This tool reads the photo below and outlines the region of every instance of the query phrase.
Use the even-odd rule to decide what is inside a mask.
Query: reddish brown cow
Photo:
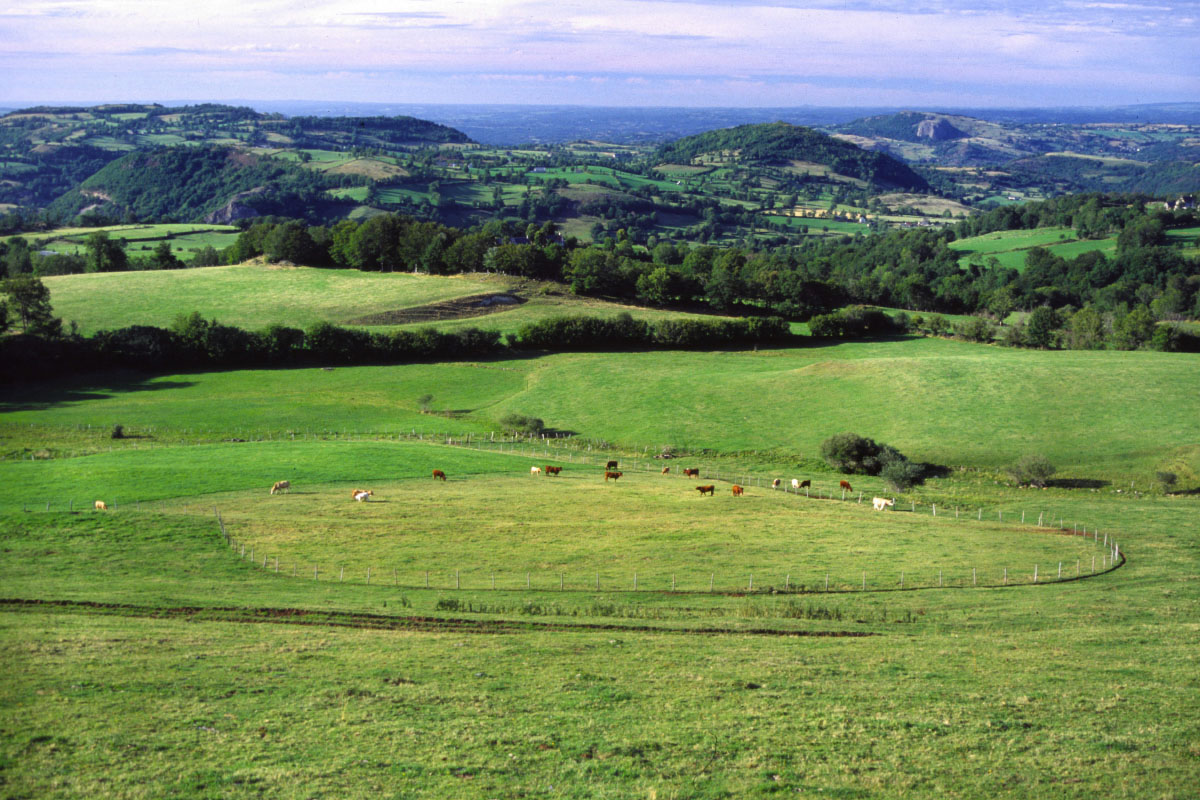
[[[436,469],[432,471],[432,477],[435,479],[447,480],[445,473],[442,470]]]
[[[605,478],[606,482],[610,479],[615,480],[619,479],[623,473],[621,472],[605,471]]]
[[[699,477],[699,468],[684,468],[684,477]]]
[[[670,467],[668,466],[662,468],[662,474],[668,474],[670,471]]]
[[[550,466],[545,466],[544,469],[546,476],[554,475],[558,475],[562,471],[562,467]]]
[[[609,460],[606,465],[606,469],[610,470],[614,470],[618,468],[618,461],[614,460]]]
[[[715,485],[707,485],[705,486],[695,486],[696,490],[700,492],[703,497],[704,494],[713,495],[715,490]]]
[[[841,480],[839,485],[842,490],[847,491],[852,491],[851,484],[845,480]]]
[[[744,492],[743,487],[736,484],[732,486],[732,492],[733,496],[742,496]]]

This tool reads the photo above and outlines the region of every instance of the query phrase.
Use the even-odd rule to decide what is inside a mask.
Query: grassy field
[[[933,463],[998,468],[1029,452],[1041,452],[1078,478],[1151,482],[1155,471],[1200,472],[1196,419],[1200,419],[1200,363],[1188,354],[1067,351],[1033,352],[930,338],[913,338],[895,342],[853,343],[806,348],[712,353],[663,352],[550,355],[497,361],[387,367],[224,372],[96,381],[85,379],[8,391],[4,419],[11,424],[154,428],[158,436],[185,428],[215,431],[234,426],[247,435],[329,429],[394,434],[413,430],[487,433],[505,413],[533,414],[555,428],[574,431],[640,451],[664,446],[729,453],[777,453],[788,460],[814,456],[822,439],[847,428],[891,444],[913,458]],[[433,393],[433,408],[454,416],[433,418],[419,413],[416,398]],[[663,410],[655,413],[613,413],[611,405],[595,398],[619,398],[622,408]]]
[[[492,292],[510,292],[523,283],[517,278],[490,275],[434,276],[399,273],[365,273],[351,270],[288,268],[249,264],[234,266],[175,271],[133,272],[46,277],[55,314],[77,322],[84,333],[136,324],[169,325],[182,306],[224,323],[256,330],[276,322],[305,328],[320,319],[343,324],[375,315]],[[637,307],[565,294],[560,287],[547,285],[547,293],[530,283],[522,292],[528,301],[482,316],[457,316],[460,310],[445,309],[443,318],[406,323],[372,324],[371,329],[421,328],[432,324],[445,331],[470,327],[514,333],[524,324],[558,315],[574,313],[608,317],[627,312],[639,319],[708,318],[712,316]],[[128,292],[130,302],[96,304],[96,292]]]
[[[16,797],[654,797],[1194,797],[1200,778],[1200,681],[1194,635],[1200,627],[1200,552],[1194,531],[1200,495],[1200,366],[1193,356],[1153,353],[1018,351],[930,338],[759,351],[568,354],[457,364],[73,378],[51,385],[0,387],[0,700],[7,712],[0,738],[4,793]],[[869,507],[881,481],[856,475],[846,501],[815,454],[822,438],[847,428],[892,444],[913,458],[950,467],[883,513]],[[1043,492],[1009,486],[999,468],[1027,451],[1045,452],[1060,470]],[[537,416],[574,439],[494,443],[495,419],[509,410]],[[812,479],[813,497],[769,489],[773,477]],[[1177,471],[1180,494],[1151,487],[1155,470]],[[665,443],[692,451],[683,459],[653,459]],[[1119,540],[1126,558],[1110,571],[1108,538]],[[530,476],[530,466],[563,465],[561,477]],[[603,463],[617,457],[624,477],[605,482]],[[290,494],[267,494],[279,478],[293,481]],[[355,486],[376,492],[365,504],[349,499]],[[113,423],[124,422],[132,438],[110,439]],[[417,409],[423,393],[444,416]],[[694,485],[714,483],[716,496],[701,498]],[[683,479],[682,466],[700,467],[701,479]]]
[[[136,324],[168,326],[177,314],[195,311],[226,324],[256,329],[275,323],[304,327],[319,321],[343,322],[361,316],[491,291],[503,291],[505,286],[474,277],[435,277],[396,273],[366,273],[353,270],[291,268],[257,265],[240,265],[176,271],[88,274],[45,278],[56,316],[77,321],[84,332]],[[118,290],[126,299],[120,303],[95,303],[96,294]]]

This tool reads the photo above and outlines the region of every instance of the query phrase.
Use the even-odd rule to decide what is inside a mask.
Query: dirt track
[[[0,599],[0,611],[58,611],[69,613],[174,619],[202,622],[225,622],[344,627],[362,629],[495,634],[546,631],[599,631],[685,635],[738,635],[784,637],[856,638],[877,635],[871,632],[709,628],[678,628],[609,624],[568,624],[528,621],[484,620],[414,616],[395,616],[349,612],[321,611],[287,608],[204,607],[196,606],[160,607],[86,601],[19,599]]]

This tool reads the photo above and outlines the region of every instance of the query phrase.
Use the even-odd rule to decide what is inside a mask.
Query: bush
[[[1017,462],[1008,468],[1009,474],[1021,485],[1027,484],[1041,488],[1045,487],[1050,477],[1055,473],[1056,469],[1044,455],[1030,454],[1023,457]]]
[[[821,444],[821,454],[827,464],[842,473],[878,475],[885,466],[895,463],[907,463],[907,459],[898,451],[889,445],[877,443],[870,439],[847,432],[830,437]]]
[[[111,432],[110,438],[115,439],[121,439],[125,438],[124,430],[123,425],[119,424],[115,424]]]
[[[1156,478],[1164,488],[1164,490],[1168,490],[1171,488],[1177,483],[1178,477],[1175,473],[1167,471],[1161,471],[1156,473]]]
[[[888,487],[898,492],[902,492],[921,482],[924,471],[921,465],[911,462],[906,459],[900,458],[885,463],[881,470],[880,475]]]
[[[542,419],[510,412],[500,419],[499,423],[506,432],[539,435],[545,430],[545,425]]]

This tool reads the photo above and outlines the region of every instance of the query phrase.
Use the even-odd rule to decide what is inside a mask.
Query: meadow
[[[0,389],[0,704],[9,711],[0,738],[5,794],[44,797],[768,797],[1193,797],[1200,782],[1200,673],[1194,641],[1200,618],[1195,522],[1200,484],[1200,367],[1193,356],[1145,352],[1020,351],[932,338],[749,351],[556,354],[460,363],[165,375],[106,374]],[[871,510],[872,495],[893,496],[876,477],[854,476],[846,499],[817,453],[821,439],[851,429],[944,468],[885,512]],[[1043,491],[1014,487],[1002,467],[1029,451],[1044,452],[1059,470]],[[498,433],[497,419],[511,411],[538,416],[565,438],[516,440]],[[770,489],[773,477],[812,479],[811,496]],[[1180,475],[1173,495],[1154,480],[1164,468]],[[603,480],[606,459],[620,460],[622,479]],[[564,467],[560,477],[529,474],[548,463]],[[292,480],[290,494],[267,494],[280,478]],[[375,491],[368,503],[349,499],[357,486]],[[111,439],[113,424],[124,423],[130,438]],[[669,444],[682,458],[654,459]]]
[[[1001,231],[960,239],[949,244],[950,248],[964,253],[959,264],[965,268],[970,261],[983,261],[994,257],[1000,265],[1020,271],[1024,269],[1027,251],[1035,247],[1042,247],[1062,258],[1072,259],[1084,253],[1098,250],[1110,256],[1116,251],[1116,236],[1092,240],[1076,240],[1074,231],[1070,228],[1054,227],[1029,230]]]
[[[169,326],[178,314],[198,311],[206,318],[249,329],[259,329],[275,323],[304,328],[320,320],[343,324],[356,317],[507,288],[502,280],[498,283],[476,276],[433,278],[402,273],[367,273],[358,271],[248,264],[174,271],[152,271],[125,273],[101,273],[48,277],[43,281],[49,287],[55,315],[77,322],[84,333],[136,324]],[[123,292],[121,303],[96,303],[95,296],[109,292]]]

